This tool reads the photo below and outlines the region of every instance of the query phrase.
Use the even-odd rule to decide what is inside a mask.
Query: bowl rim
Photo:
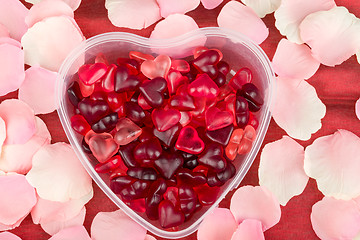
[[[238,187],[253,163],[264,139],[266,133],[271,119],[270,107],[275,83],[274,81],[275,75],[272,69],[271,63],[264,51],[260,47],[247,37],[242,34],[229,29],[214,27],[206,27],[194,30],[173,38],[167,39],[152,39],[125,32],[112,32],[100,34],[92,37],[84,41],[71,51],[71,52],[63,62],[58,72],[56,94],[58,105],[57,111],[62,125],[69,141],[81,163],[98,186],[114,203],[132,219],[151,232],[160,237],[171,239],[175,239],[187,236],[191,234],[197,230],[199,225],[207,214],[209,214],[222,200],[230,191]],[[89,49],[100,44],[111,41],[121,41],[133,43],[139,46],[155,48],[166,48],[178,46],[203,36],[206,37],[212,36],[217,37],[225,37],[238,42],[244,45],[255,54],[262,65],[267,76],[268,88],[266,103],[262,106],[265,108],[263,120],[257,130],[257,135],[252,148],[238,172],[221,194],[215,203],[210,206],[208,210],[188,227],[178,231],[167,231],[159,228],[144,219],[120,200],[117,195],[113,193],[97,172],[93,168],[81,148],[80,144],[76,139],[75,132],[71,130],[70,120],[67,116],[63,100],[64,90],[64,80],[69,70],[76,59]]]

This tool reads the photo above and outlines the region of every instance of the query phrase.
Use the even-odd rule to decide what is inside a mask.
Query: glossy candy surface
[[[175,229],[188,220],[204,207],[209,206],[217,200],[224,184],[234,177],[239,167],[234,160],[238,155],[243,155],[249,152],[256,137],[256,129],[259,123],[257,113],[264,103],[263,94],[253,83],[253,76],[250,68],[233,66],[222,59],[224,55],[218,50],[197,46],[191,59],[174,59],[164,55],[155,56],[131,50],[128,58],[118,57],[115,63],[109,62],[104,54],[98,54],[94,63],[88,63],[82,66],[74,77],[67,90],[68,99],[75,112],[70,120],[72,128],[82,139],[81,145],[84,152],[93,160],[95,171],[109,177],[111,190],[121,198],[127,206],[140,213],[144,213],[150,220],[156,220],[161,227]],[[229,73],[237,70],[235,77]]]

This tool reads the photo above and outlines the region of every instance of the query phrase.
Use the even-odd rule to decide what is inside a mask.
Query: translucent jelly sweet
[[[70,118],[72,129],[83,137],[83,145],[97,162],[95,171],[108,174],[111,190],[135,211],[144,212],[149,219],[158,221],[162,228],[176,228],[190,220],[195,213],[204,207],[213,204],[218,197],[221,187],[234,177],[238,169],[232,162],[238,154],[248,154],[256,137],[255,125],[258,112],[264,103],[263,94],[252,80],[253,75],[250,68],[240,68],[234,76],[229,76],[230,63],[223,60],[223,53],[218,49],[194,48],[194,55],[189,59],[178,59],[163,55],[153,56],[132,50],[127,58],[120,57],[114,63],[106,59],[106,55],[100,53],[96,59],[101,62],[86,63],[78,69],[78,79],[71,83],[66,92],[75,114]],[[84,87],[94,89],[89,95],[81,91]]]

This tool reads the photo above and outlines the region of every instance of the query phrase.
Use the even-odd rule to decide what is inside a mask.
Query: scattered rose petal
[[[117,240],[120,235],[122,239],[133,240],[144,239],[146,235],[146,230],[133,220],[129,217],[121,210],[119,210],[112,212],[99,212],[93,220],[91,227],[91,235],[93,240]]]
[[[262,229],[262,225],[260,221],[252,219],[245,219],[238,227],[236,231],[233,235],[231,239],[232,240],[265,240],[264,235]]]
[[[21,41],[25,54],[25,63],[31,65],[38,65],[51,71],[58,71],[62,63],[69,53],[85,39],[75,21],[71,18],[67,16],[60,16],[56,17],[49,17],[40,22],[38,22],[25,33]]]
[[[19,48],[20,50],[21,46],[21,43],[18,41],[9,37],[0,37],[0,45],[5,44],[9,44]],[[23,70],[23,68],[21,68],[21,73]],[[22,61],[23,63],[23,60]]]
[[[337,200],[333,198],[329,197],[324,197],[322,200],[314,204],[312,208],[312,212],[310,217],[313,228],[317,236],[323,240],[344,239],[352,239],[359,233],[360,229],[360,210],[355,201],[351,200],[347,201],[341,200]]]
[[[286,39],[281,39],[278,45],[274,56],[272,61],[272,65],[275,72],[277,74],[281,77],[286,77],[298,79],[308,79],[314,75],[318,69],[320,65],[320,63],[312,57],[310,48],[303,44],[301,45],[293,43]]]
[[[25,103],[17,99],[8,99],[1,102],[0,107],[0,117],[5,121],[7,138],[6,138],[4,144],[24,144],[34,135],[36,131],[36,127],[35,116],[33,110]]]
[[[74,14],[73,11],[70,6],[63,1],[61,0],[44,0],[36,4],[31,7],[27,16],[25,19],[25,21],[29,28],[33,26],[36,23],[48,17],[60,16],[65,15],[74,18]]]
[[[360,98],[356,101],[355,108],[355,112],[358,119],[360,120]]]
[[[71,7],[74,12],[80,5],[81,1],[81,0],[61,0]],[[45,1],[43,0],[26,0],[24,1],[34,4],[42,2],[40,1]]]
[[[156,240],[156,238],[150,235],[146,235],[144,240]]]
[[[22,222],[26,217],[27,216],[25,216],[21,218],[17,221],[16,222],[16,223],[8,225],[0,223],[0,231],[4,231],[11,230],[17,227],[19,227]]]
[[[6,95],[8,93],[17,90],[24,80],[25,76],[24,69],[24,52],[18,47],[12,44],[4,43],[0,45],[0,96]],[[9,41],[10,38],[6,38],[3,40]]]
[[[312,13],[323,10],[328,10],[336,6],[334,0],[319,0],[315,1],[311,0],[282,0],[280,7],[276,10],[274,15],[276,20],[275,23],[276,28],[280,31],[281,34],[285,36],[292,42],[300,44],[304,42],[303,41],[300,36],[299,27],[300,24],[306,16]]]
[[[321,127],[321,119],[325,116],[326,110],[325,106],[318,97],[314,87],[304,80],[298,79],[291,79],[279,77],[276,80],[276,90],[274,98],[271,104],[271,109],[272,115],[275,121],[281,128],[285,130],[290,137],[301,140],[310,140],[311,134],[317,132]]]
[[[83,167],[81,163],[78,159],[74,151],[70,145],[65,143],[54,143],[56,144],[46,145],[39,149],[37,153],[33,157],[33,164],[32,169],[27,173],[27,178],[31,185],[35,187],[39,196],[44,199],[54,201],[65,202],[74,199],[78,199],[89,193],[92,189],[92,180]]]
[[[160,12],[162,17],[166,18],[168,16],[172,14],[178,13],[183,14],[192,10],[196,9],[200,3],[200,0],[184,0],[180,1],[176,0],[156,0],[160,8]]]
[[[336,7],[327,11],[320,11],[307,16],[300,25],[300,32],[302,40],[311,47],[313,57],[325,65],[330,66],[338,65],[352,56],[360,49],[360,19],[356,18],[352,13],[351,15],[345,7]]]
[[[0,37],[10,37],[9,31],[8,30],[4,25],[0,23]]]
[[[9,175],[0,176],[0,192],[7,194],[2,194],[0,200],[0,223],[4,225],[11,225],[17,223],[20,219],[24,219],[29,213],[33,207],[36,203],[36,198],[35,189],[29,184],[24,175],[16,174],[7,174]]]
[[[246,6],[239,2],[235,1],[229,1],[222,9],[217,19],[217,22],[220,27],[228,28],[239,32],[247,36],[255,42],[255,43],[260,44],[268,37],[269,31],[264,23],[256,14],[251,8]]]
[[[17,236],[9,232],[3,232],[1,233],[0,234],[0,239],[3,240],[20,240],[22,239]]]
[[[25,102],[34,110],[35,114],[46,114],[52,112],[57,108],[56,99],[56,83],[57,73],[49,71],[43,68],[36,66],[26,69],[25,75],[25,79],[22,85],[20,86],[18,96],[19,99]]]
[[[188,32],[199,28],[198,26],[192,17],[186,15],[180,14],[172,14],[165,19],[159,22],[155,27],[150,36],[150,38],[161,39],[176,37]],[[174,26],[178,26],[175,29]]]
[[[141,29],[146,28],[161,19],[159,6],[155,0],[105,0],[105,6],[108,11],[108,17],[112,24],[118,27],[123,27],[140,30]]]
[[[281,0],[241,0],[245,5],[253,9],[260,18],[262,18],[266,15],[271,13],[278,9],[281,3]]]
[[[283,136],[283,138],[274,142],[266,144],[262,151],[260,158],[260,163],[258,172],[259,174],[259,184],[266,187],[269,190],[276,196],[281,205],[285,206],[290,199],[294,196],[301,194],[305,188],[309,178],[305,173],[304,168],[304,148],[294,140],[287,136]]]
[[[34,207],[31,212],[32,219],[35,224],[45,224],[51,222],[57,221],[64,222],[69,220],[73,218],[78,215],[83,208],[86,203],[93,197],[93,191],[90,191],[89,193],[78,199],[70,200],[66,202],[58,202],[46,200],[39,197],[37,203]]]
[[[86,209],[84,206],[79,213],[74,217],[68,220],[64,221],[59,220],[55,220],[51,222],[44,223],[40,223],[41,227],[44,231],[50,235],[53,235],[64,229],[71,227],[83,225],[84,223],[86,213]]]
[[[306,147],[305,152],[304,169],[308,176],[315,179],[319,190],[326,196],[331,196],[339,199],[348,200],[356,197],[360,195],[360,138],[351,132],[343,129],[337,131],[333,134],[316,139],[310,146]]]
[[[224,0],[201,0],[201,2],[205,9],[209,9],[210,10],[215,8],[220,5],[223,1]]]
[[[11,37],[19,41],[21,40],[21,38],[27,30],[28,28],[26,24],[25,23],[25,18],[28,13],[28,9],[18,0],[0,0],[0,23],[6,27],[9,32]]]
[[[2,153],[2,147],[4,142],[6,138],[6,127],[5,122],[0,116],[0,157]]]
[[[220,240],[218,239],[226,240],[230,240],[237,227],[237,224],[233,215],[229,209],[225,208],[215,208],[212,212],[207,215],[201,223],[198,230],[197,235],[197,240]]]
[[[238,189],[231,198],[230,209],[234,216],[237,222],[240,223],[246,219],[255,219],[261,221],[264,231],[270,228],[279,222],[281,215],[281,211],[280,206],[274,195],[268,190],[264,187],[260,186],[245,186]]]
[[[15,172],[21,174],[25,174],[31,169],[32,165],[32,157],[42,146],[46,144],[50,144],[51,136],[48,130],[46,125],[39,117],[35,117],[36,127],[36,131],[32,138],[24,144],[20,144],[4,145],[2,149],[2,153],[0,157],[0,169],[7,172]]]
[[[89,235],[84,227],[85,226],[75,226],[73,227],[65,228],[50,238],[48,239],[51,240],[91,240],[91,238],[89,236]]]

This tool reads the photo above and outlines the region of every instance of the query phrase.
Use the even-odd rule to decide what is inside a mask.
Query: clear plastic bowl
[[[57,88],[59,105],[58,113],[65,132],[78,157],[94,181],[111,200],[134,220],[154,234],[161,237],[171,239],[184,237],[196,231],[204,216],[220,203],[227,193],[238,186],[251,166],[259,150],[265,136],[271,117],[269,110],[273,85],[274,74],[269,60],[261,48],[246,37],[230,30],[212,27],[199,29],[178,37],[164,40],[150,39],[127,33],[118,32],[102,34],[92,37],[72,51],[63,63],[59,71]],[[248,67],[252,70],[254,78],[253,82],[263,93],[265,103],[258,114],[259,125],[256,139],[250,152],[242,156],[237,156],[233,163],[237,169],[235,177],[231,179],[222,187],[217,200],[213,205],[203,208],[194,214],[190,220],[184,223],[176,229],[164,229],[160,226],[158,221],[149,220],[144,213],[136,213],[131,209],[115,194],[111,191],[109,178],[108,174],[98,174],[94,169],[96,161],[83,152],[81,145],[82,136],[71,129],[70,117],[75,113],[65,93],[79,67],[84,63],[93,63],[97,54],[102,53],[108,58],[109,62],[115,62],[118,57],[128,57],[129,51],[138,51],[156,56],[160,54],[165,54],[175,58],[185,57],[191,54],[193,48],[200,45],[210,48],[216,48],[222,51],[224,60],[230,64],[230,75],[234,75],[241,67]]]

